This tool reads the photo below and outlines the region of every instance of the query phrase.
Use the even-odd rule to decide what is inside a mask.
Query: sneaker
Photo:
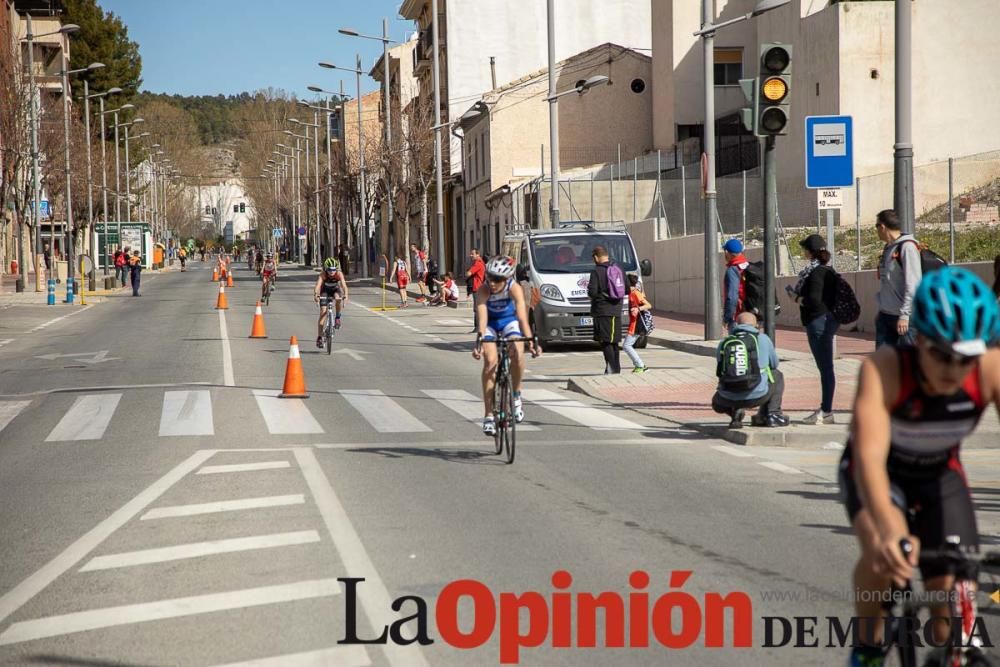
[[[324,345],[323,338],[324,337],[318,337],[316,340],[316,344],[318,348],[322,349]]]
[[[632,372],[634,374],[642,374],[646,372],[647,372],[648,368],[644,366],[640,367],[635,367]]]
[[[848,667],[882,667],[885,663],[885,653],[883,649],[877,647],[861,646],[853,647],[849,658]]]
[[[742,428],[743,424],[743,420],[746,412],[742,409],[738,409],[733,413],[729,427],[731,429],[738,429]]]
[[[335,318],[334,327],[334,328],[339,330],[341,327],[341,318],[337,317],[339,318]]]
[[[818,409],[802,420],[803,424],[815,425],[824,424],[835,424],[833,413],[825,413],[820,409]]]
[[[513,400],[513,410],[516,423],[521,423],[524,419],[524,414],[521,395],[519,393],[514,395]]]
[[[493,417],[488,417],[483,419],[482,430],[483,434],[489,436],[496,436],[496,425],[494,421]]]
[[[759,413],[753,415],[751,419],[751,425],[755,427],[760,427],[767,426],[767,416]]]
[[[767,416],[767,427],[784,427],[790,425],[790,419],[782,413],[772,413]]]

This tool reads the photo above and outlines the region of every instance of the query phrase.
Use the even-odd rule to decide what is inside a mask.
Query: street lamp
[[[313,260],[315,265],[319,266],[319,248],[320,244],[319,223],[320,219],[319,170],[319,135],[318,110],[314,110],[314,123],[309,123],[293,118],[289,118],[289,122],[297,124],[307,128],[313,128],[314,136],[314,148],[313,152],[314,162],[315,209],[316,213],[315,236],[315,243],[313,251]],[[319,108],[306,104],[304,105],[316,109]],[[305,134],[308,136],[308,129]]]
[[[721,337],[720,314],[722,310],[718,268],[716,264],[719,242],[715,222],[717,214],[717,200],[715,167],[714,42],[715,32],[720,28],[750,19],[788,4],[791,0],[759,0],[752,12],[713,25],[714,12],[712,0],[702,0],[702,28],[693,34],[702,38],[705,82],[704,98],[705,110],[704,133],[705,176],[704,237],[704,284],[705,318],[704,335],[706,340],[713,340]],[[773,313],[767,313],[768,320],[773,320]]]
[[[330,63],[320,62],[318,66],[329,69],[336,69],[355,73],[357,78],[358,139],[359,159],[360,211],[364,236],[362,246],[363,251],[362,266],[362,278],[369,279],[369,232],[366,197],[365,168],[363,142],[361,87],[361,62],[360,55],[356,54],[356,69],[351,69],[337,66]]]
[[[130,136],[129,133],[129,128],[134,125],[145,122],[143,118],[135,118],[133,121],[123,124],[125,131],[124,141],[125,145],[125,171],[126,193],[125,201],[126,219],[127,222],[132,222],[131,217],[131,192],[130,185],[131,181],[130,176],[129,143]]]
[[[305,194],[308,195],[308,180],[310,175],[309,152],[310,137],[308,135],[308,130],[302,135],[296,134],[290,130],[284,130],[285,134],[296,139],[296,146],[297,150],[303,150],[298,148],[299,140],[302,140],[304,144],[306,171],[306,185]],[[301,163],[299,163],[299,192],[297,196],[301,199],[300,204],[304,204],[305,208],[305,225],[303,226],[307,231],[307,240],[308,238],[308,231],[311,226],[310,222],[309,201],[307,196],[303,196],[301,184],[302,182]],[[306,251],[300,246],[300,259],[304,265],[306,261]],[[289,122],[299,123],[298,119],[294,119],[288,118]]]
[[[91,147],[90,114],[89,103],[92,98],[98,99],[100,104],[101,134],[103,216],[106,239],[108,218],[106,168],[106,153],[104,135],[104,97],[111,94],[122,92],[121,88],[113,87],[102,93],[89,93],[89,81],[84,78],[84,94],[87,158],[88,190],[88,212],[89,224],[93,226],[92,170]],[[90,287],[93,292],[95,287],[97,260],[97,244],[92,241],[92,258],[95,268],[92,274]],[[104,276],[108,277],[108,263],[105,257],[104,268]]]
[[[332,158],[332,138],[330,134],[330,128],[332,121],[332,109],[329,96],[338,94],[315,86],[307,86],[308,90],[313,92],[328,95],[325,99],[325,105],[327,129],[326,146],[328,162],[327,185],[328,213],[328,221],[331,249],[334,250],[339,243],[339,223],[335,231],[333,211]],[[343,115],[343,83],[341,80],[341,92],[339,96],[341,107],[341,115]]]
[[[32,219],[34,227],[35,252],[39,251],[41,245],[40,222],[40,178],[38,136],[39,128],[38,110],[36,106],[36,97],[38,93],[35,84],[34,51],[33,47],[35,38],[60,34],[67,35],[79,31],[80,27],[75,24],[67,24],[57,30],[37,35],[33,34],[31,15],[29,11],[26,15],[26,36],[23,40],[27,42],[28,54],[29,82],[31,101],[29,106],[31,127],[32,173],[33,192],[32,197]],[[24,260],[23,233],[19,237],[19,246],[21,262],[21,282],[22,290],[27,278],[27,269]],[[41,273],[36,259],[36,291],[42,291]]]

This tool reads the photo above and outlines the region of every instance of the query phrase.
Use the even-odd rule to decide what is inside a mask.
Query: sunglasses
[[[940,363],[946,365],[960,366],[964,367],[972,364],[979,359],[979,355],[968,356],[955,354],[930,345],[928,349],[930,356]]]
[[[489,275],[487,278],[490,283],[498,284],[501,283],[506,282],[507,278]]]

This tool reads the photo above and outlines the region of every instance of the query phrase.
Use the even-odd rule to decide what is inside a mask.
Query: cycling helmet
[[[486,267],[486,274],[491,277],[507,279],[514,275],[515,267],[515,263],[514,259],[508,256],[499,255],[490,259]]]
[[[327,258],[324,262],[324,269],[327,271],[334,271],[338,270],[339,266],[338,261],[332,258]]]
[[[952,266],[946,266],[925,275],[918,287],[913,300],[913,311],[911,323],[915,330],[937,344],[945,347],[957,354],[968,356],[983,354],[987,347],[995,343],[1000,335],[1000,309],[995,296],[985,282],[968,270]]]

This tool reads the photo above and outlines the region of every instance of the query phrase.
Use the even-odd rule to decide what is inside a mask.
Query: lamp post
[[[432,25],[433,71],[435,134],[436,210],[437,252],[442,272],[446,270],[448,263],[445,257],[445,248],[443,210],[443,188],[441,135],[442,127],[441,119],[440,84],[441,76],[440,72],[438,0],[432,0]]]
[[[303,141],[304,145],[306,172],[305,180],[306,186],[305,195],[308,195],[308,181],[310,174],[309,153],[309,148],[310,138],[306,130],[306,134],[300,135],[296,134],[290,130],[285,130],[285,134],[296,139],[296,149],[299,150],[299,140]],[[306,229],[307,245],[308,243],[308,232],[311,226],[309,211],[309,203],[308,196],[303,196],[302,187],[301,161],[299,164],[299,191],[298,196],[300,203],[305,205],[305,225],[302,226]],[[306,250],[301,248],[300,253],[303,265],[306,261]],[[295,120],[296,123],[300,122],[296,119],[289,119],[289,121]]]
[[[549,96],[545,98],[550,108],[550,141],[551,185],[550,224],[554,228],[559,225],[559,148],[558,125],[558,99],[569,94],[582,95],[592,88],[609,83],[609,77],[604,75],[597,75],[590,77],[573,88],[559,93],[555,92],[556,79],[554,73],[554,51],[551,44],[552,38],[550,27],[550,47]],[[551,12],[552,0],[548,0]]]
[[[328,162],[327,179],[328,221],[330,244],[331,251],[335,252],[339,239],[335,233],[333,212],[332,157],[332,138],[330,135],[330,128],[333,110],[330,105],[330,99],[329,95],[335,94],[315,86],[309,86],[308,89],[313,92],[328,94],[325,100],[326,122],[326,128],[327,132],[326,141],[326,149]]]
[[[363,251],[362,266],[362,278],[369,278],[369,234],[366,193],[364,151],[363,144],[361,85],[361,61],[359,53],[356,57],[356,68],[352,70],[324,62],[318,63],[321,67],[355,72],[357,79],[358,144],[359,158],[360,204],[360,211],[364,236],[362,246]]]
[[[125,201],[126,215],[126,221],[131,223],[131,191],[130,187],[131,183],[129,157],[129,128],[136,124],[144,122],[144,118],[137,118],[129,123],[124,124],[125,128],[125,171],[126,193]]]
[[[705,114],[704,126],[705,184],[704,231],[704,284],[705,318],[704,335],[706,340],[713,340],[721,337],[721,326],[719,320],[722,308],[718,269],[716,259],[720,247],[715,221],[717,214],[717,200],[715,166],[715,123],[714,42],[715,32],[720,28],[747,20],[787,4],[791,0],[760,0],[751,12],[713,25],[715,3],[711,0],[702,0],[702,27],[693,35],[702,38],[705,82],[704,96]]]
[[[106,175],[104,130],[104,97],[111,94],[122,92],[121,88],[113,87],[102,93],[89,93],[89,81],[84,78],[84,95],[87,155],[88,193],[88,216],[90,226],[94,223],[92,188],[93,190],[91,147],[90,112],[90,99],[95,98],[100,102],[101,137],[103,216],[106,236],[108,219]],[[98,265],[97,256],[97,244],[91,238],[92,260],[95,268],[91,276],[90,290],[95,290],[96,270]],[[108,262],[104,261],[104,275],[108,276]]]
[[[313,128],[314,134],[314,148],[313,152],[314,164],[315,209],[316,213],[315,232],[315,242],[312,255],[314,264],[319,266],[319,249],[320,241],[319,226],[320,222],[319,165],[319,134],[318,111],[314,111],[314,123],[309,123],[292,118],[288,121],[309,128]],[[306,133],[308,138],[308,129]]]

